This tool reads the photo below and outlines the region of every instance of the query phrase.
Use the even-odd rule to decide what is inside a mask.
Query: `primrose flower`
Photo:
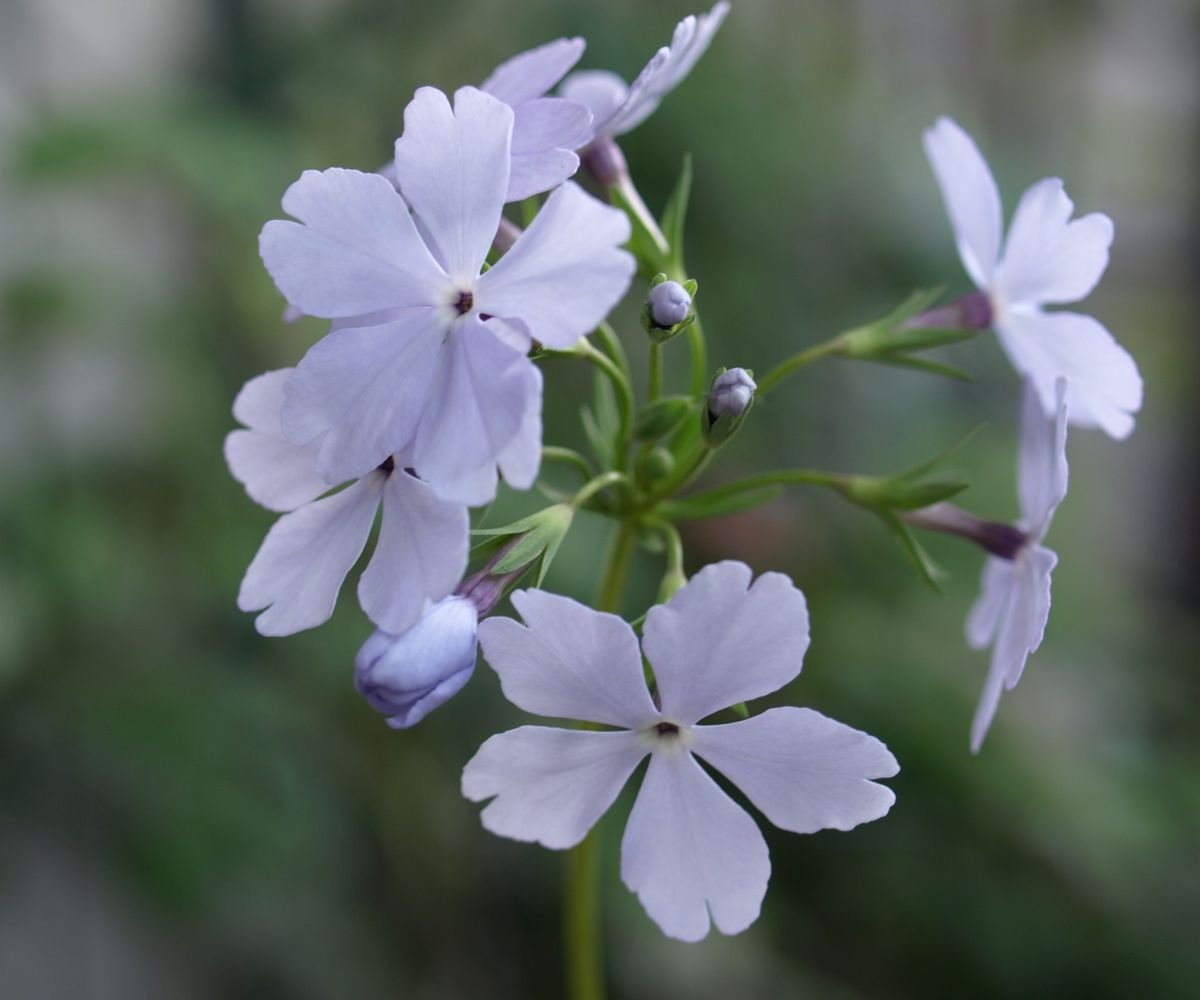
[[[1035,386],[1027,379],[1023,396],[1021,437],[1018,461],[1018,488],[1023,542],[1009,558],[989,557],[983,569],[981,593],[965,624],[968,643],[974,650],[992,646],[991,664],[971,729],[971,751],[978,752],[995,715],[1003,688],[1012,689],[1021,677],[1027,658],[1041,643],[1050,608],[1051,573],[1057,563],[1057,555],[1041,545],[1056,510],[1066,495],[1068,479],[1066,440],[1069,389],[1061,378],[1056,387],[1057,407],[1052,422],[1043,415]]]
[[[1042,179],[1026,190],[1018,204],[1001,254],[1002,224],[1001,203],[995,180],[974,141],[953,121],[943,116],[924,136],[925,150],[942,193],[964,266],[975,285],[987,295],[991,324],[1017,372],[1032,381],[1045,414],[1057,413],[1056,381],[1067,377],[1072,424],[1100,428],[1117,440],[1129,436],[1142,401],[1142,382],[1134,361],[1096,318],[1068,311],[1044,312],[1042,306],[1080,301],[1096,286],[1108,263],[1114,227],[1109,217],[1096,212],[1071,221],[1074,206],[1059,178]]]
[[[506,201],[517,201],[554,188],[574,174],[580,165],[575,150],[589,139],[592,118],[590,110],[579,102],[546,95],[577,62],[586,46],[582,38],[562,38],[524,52],[504,62],[481,84],[480,89],[510,106],[514,112],[511,148],[511,164]]]
[[[319,625],[330,617],[344,579],[362,553],[381,505],[384,513],[375,552],[359,580],[358,593],[361,605],[373,622],[392,633],[404,631],[419,618],[428,600],[441,600],[457,586],[468,563],[469,523],[466,506],[439,498],[427,484],[407,471],[405,455],[389,456],[380,466],[338,491],[322,497],[331,488],[315,471],[316,445],[296,446],[283,437],[279,415],[291,369],[280,369],[249,380],[234,402],[234,415],[247,427],[229,433],[224,450],[233,475],[244,484],[250,497],[271,510],[285,512],[268,533],[242,580],[237,604],[243,611],[262,611],[255,623],[261,635],[282,636]]]
[[[602,70],[574,72],[560,87],[560,96],[587,106],[593,117],[590,134],[591,141],[615,138],[634,129],[655,111],[665,96],[683,81],[706,50],[729,11],[730,3],[721,0],[707,14],[687,16],[676,26],[670,46],[661,47],[629,86],[615,73]]]
[[[405,110],[405,133],[396,143],[394,168],[403,196],[381,175],[341,169],[305,172],[285,193],[282,207],[299,221],[268,221],[259,240],[266,268],[290,303],[305,313],[336,320],[332,332],[308,351],[287,383],[280,424],[286,437],[297,446],[317,442],[317,472],[330,484],[364,475],[404,448],[417,475],[445,499],[478,505],[492,499],[499,469],[517,488],[528,488],[537,474],[538,448],[511,451],[525,429],[540,421],[541,375],[526,355],[534,341],[556,349],[570,347],[603,319],[628,288],[635,264],[620,246],[630,237],[627,218],[568,182],[553,192],[527,230],[491,269],[481,273],[500,219],[509,183],[513,110],[494,97],[468,86],[456,92],[454,107],[440,91],[422,87]]]
[[[800,834],[828,828],[846,830],[887,813],[894,793],[871,780],[897,774],[897,764],[882,742],[806,708],[775,708],[732,724],[700,725],[698,721],[722,709],[773,692],[798,676],[810,636],[805,599],[784,575],[768,572],[752,583],[752,571],[742,563],[724,562],[706,567],[646,618],[642,650],[632,629],[623,619],[541,591],[516,591],[511,599],[526,623],[495,617],[480,624],[480,643],[509,700],[530,713],[620,727],[606,732],[526,726],[489,738],[463,770],[463,793],[473,801],[493,800],[482,811],[482,825],[496,834],[561,850],[576,845],[607,810],[642,759],[651,759],[625,831],[621,851],[622,878],[666,935],[691,942],[705,937],[712,921],[723,934],[739,933],[756,920],[771,872],[767,846],[754,820],[715,783],[697,761],[697,756],[724,774],[775,825]],[[657,703],[645,685],[641,652],[651,663],[657,683]]]

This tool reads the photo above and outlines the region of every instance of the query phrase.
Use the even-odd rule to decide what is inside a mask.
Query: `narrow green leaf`
[[[670,248],[670,254],[677,273],[683,273],[683,256],[684,232],[692,182],[692,161],[690,153],[684,153],[681,171],[675,187],[666,204],[661,221],[661,228]]]
[[[783,487],[779,485],[772,485],[730,495],[687,498],[662,504],[658,509],[658,513],[664,518],[670,521],[704,519],[731,515],[769,502],[779,496],[783,491]]]
[[[924,358],[902,355],[884,355],[873,359],[885,364],[919,370],[932,374],[969,382],[975,380],[975,375],[971,372],[953,365]]]
[[[935,592],[943,594],[941,582],[946,577],[946,573],[928,554],[916,538],[907,524],[901,521],[892,513],[885,511],[880,513],[881,518],[901,547],[918,573]]]

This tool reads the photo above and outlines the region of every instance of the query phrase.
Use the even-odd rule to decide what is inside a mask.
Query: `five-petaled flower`
[[[1015,369],[1033,383],[1046,415],[1056,413],[1056,380],[1067,377],[1072,424],[1099,428],[1118,440],[1129,436],[1142,401],[1142,382],[1134,361],[1100,322],[1089,316],[1067,311],[1045,312],[1042,306],[1080,301],[1092,291],[1107,266],[1114,231],[1110,218],[1098,212],[1071,221],[1074,206],[1058,177],[1040,180],[1025,191],[1017,207],[1001,254],[1002,210],[996,182],[974,141],[953,121],[943,116],[924,136],[925,150],[940,188],[955,235],[961,260],[971,279],[989,297],[992,326]]]
[[[1050,609],[1051,573],[1057,563],[1057,554],[1041,545],[1056,510],[1066,495],[1068,480],[1066,445],[1069,388],[1062,378],[1055,386],[1056,402],[1053,420],[1043,414],[1036,389],[1027,379],[1023,393],[1018,468],[1018,489],[1021,518],[1018,526],[1024,535],[1024,542],[1011,559],[989,556],[983,570],[980,595],[969,616],[966,627],[967,642],[977,650],[992,644],[992,657],[983,692],[972,723],[970,748],[977,753],[996,713],[1003,688],[1011,690],[1020,679],[1028,656],[1040,646]]]
[[[330,617],[343,581],[363,551],[381,505],[384,513],[375,552],[359,580],[358,595],[363,609],[377,626],[397,634],[417,621],[427,601],[444,598],[459,584],[468,560],[469,526],[466,506],[439,498],[429,486],[406,469],[406,455],[392,456],[353,483],[325,497],[330,487],[315,471],[317,445],[296,446],[285,438],[279,425],[285,385],[293,369],[279,369],[249,380],[236,398],[233,415],[246,426],[228,434],[224,449],[231,471],[258,504],[284,514],[270,530],[243,578],[237,604],[244,611],[262,611],[255,624],[263,635],[282,636],[319,625]],[[527,435],[523,450],[536,450],[541,444]]]
[[[808,709],[782,707],[730,724],[698,724],[715,712],[777,690],[798,675],[810,636],[804,595],[782,574],[766,573],[753,582],[750,568],[738,562],[721,562],[699,571],[670,601],[647,612],[641,651],[633,629],[619,617],[594,611],[570,599],[535,590],[514,592],[513,603],[526,623],[495,617],[480,624],[479,641],[509,700],[530,713],[620,728],[602,731],[526,726],[489,738],[463,771],[463,792],[471,801],[493,800],[482,810],[483,825],[496,834],[560,849],[577,845],[613,802],[641,760],[651,758],[625,831],[621,851],[622,878],[667,935],[691,942],[705,937],[711,921],[725,934],[741,932],[757,918],[771,871],[767,846],[754,820],[717,785],[696,758],[722,772],[774,825],[798,833],[850,828],[885,815],[895,799],[891,790],[871,780],[897,774],[895,758],[879,740]],[[643,674],[642,652],[654,671],[658,701],[651,697]]]
[[[395,175],[404,197],[382,176],[343,169],[305,172],[285,193],[282,207],[300,221],[267,222],[259,241],[264,263],[288,301],[310,315],[338,320],[330,334],[308,351],[286,384],[280,426],[297,446],[317,442],[317,472],[331,484],[364,475],[406,447],[416,474],[446,500],[483,504],[496,493],[497,469],[524,489],[535,479],[539,453],[514,455],[510,447],[534,424],[540,440],[541,375],[526,355],[533,341],[555,348],[570,347],[601,321],[629,287],[634,259],[620,247],[630,236],[627,217],[567,183],[554,190],[528,229],[490,270],[482,271],[508,191],[513,110],[475,87],[458,90],[453,108],[441,91],[422,87],[405,110],[405,132],[395,145]]]

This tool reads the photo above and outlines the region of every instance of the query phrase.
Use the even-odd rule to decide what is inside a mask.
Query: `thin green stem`
[[[572,1000],[603,1000],[605,993],[599,883],[601,844],[601,825],[597,823],[582,842],[567,852],[564,897],[564,938],[566,973],[566,996]],[[636,546],[636,529],[630,521],[622,521],[617,527],[609,548],[595,602],[597,610],[618,614]],[[582,723],[583,728],[592,728],[590,724]]]
[[[621,341],[613,328],[607,322],[603,322],[597,327],[595,332],[603,350],[628,378],[630,373],[628,359]]]
[[[600,351],[585,339],[578,342],[574,348],[565,351],[545,350],[539,355],[539,359],[580,358],[588,361],[602,371],[610,379],[618,398],[618,423],[615,456],[619,468],[624,469],[627,464],[630,438],[635,406],[631,383],[626,373],[606,354]]]
[[[770,471],[769,472],[695,494],[684,499],[686,503],[715,502],[776,485],[808,485],[830,488],[846,496],[854,477],[820,470],[804,469]],[[657,508],[658,514],[665,518],[671,517],[671,505],[668,501]]]
[[[782,380],[792,375],[804,367],[818,360],[840,354],[843,348],[841,335],[799,352],[786,359],[774,368],[757,383],[756,396],[761,397]]]
[[[649,343],[648,388],[648,401],[653,402],[661,396],[663,384],[663,371],[662,360],[663,350],[662,345],[652,339]]]
[[[670,254],[671,249],[657,222],[642,198],[631,177],[625,173],[614,186],[629,207],[635,217],[653,241],[658,252],[665,258]]]
[[[699,314],[697,313],[693,322],[686,330],[691,356],[691,390],[693,395],[700,396],[708,391],[710,373],[708,369],[706,342]]]
[[[569,503],[573,508],[578,509],[588,502],[595,494],[608,487],[623,482],[628,483],[628,476],[623,472],[612,470],[595,477],[588,482],[570,499]]]
[[[555,462],[570,465],[580,472],[585,482],[595,476],[595,470],[585,456],[572,449],[556,446],[542,446],[542,462]]]

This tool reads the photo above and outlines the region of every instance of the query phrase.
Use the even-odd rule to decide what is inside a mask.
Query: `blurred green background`
[[[352,691],[351,659],[370,629],[348,590],[327,627],[283,640],[263,640],[233,604],[241,574],[271,521],[228,476],[220,453],[234,393],[250,375],[293,362],[323,331],[315,320],[284,328],[281,300],[258,262],[255,235],[301,168],[381,165],[415,86],[477,82],[508,55],[565,33],[588,38],[583,64],[634,75],[690,4],[347,0],[6,0],[0,11],[0,994],[16,998],[366,998],[549,997],[558,993],[559,856],[487,835],[457,789],[460,767],[487,735],[523,722],[485,666],[461,697],[410,733],[393,733]],[[775,868],[762,919],[744,935],[688,946],[664,940],[618,881],[616,847],[627,794],[609,821],[605,904],[613,995],[623,997],[1189,997],[1200,983],[1200,687],[1197,272],[1200,159],[1200,10],[1194,2],[740,2],[692,78],[622,144],[647,202],[660,209],[688,149],[697,171],[687,248],[717,363],[765,370],[786,353],[879,314],[916,286],[967,287],[920,143],[921,129],[948,112],[978,138],[1010,208],[1025,184],[1061,174],[1081,211],[1108,211],[1118,230],[1110,271],[1086,305],[1140,361],[1148,398],[1135,437],[1122,445],[1083,431],[1070,441],[1072,489],[1048,540],[1061,556],[1048,635],[977,759],[967,753],[967,728],[987,662],[961,639],[982,555],[948,539],[928,544],[953,575],[944,598],[923,587],[875,521],[827,496],[795,492],[756,512],[695,527],[687,536],[690,569],[722,556],[789,572],[809,596],[815,637],[802,677],[775,700],[811,706],[884,738],[902,763],[892,814],[858,831],[800,837],[766,829]],[[989,426],[958,461],[975,479],[964,503],[985,516],[1013,517],[1016,379],[990,336],[946,353],[980,375],[971,385],[833,361],[810,368],[762,406],[709,479],[793,464],[885,473],[927,458],[981,419]],[[587,598],[605,526],[581,517],[547,585]],[[547,443],[579,444],[575,409],[591,375],[558,363],[547,386]],[[657,585],[658,562],[644,553],[627,611],[637,615]],[[628,304],[615,321],[640,361],[635,307]],[[678,381],[686,368],[681,345],[668,358]]]

